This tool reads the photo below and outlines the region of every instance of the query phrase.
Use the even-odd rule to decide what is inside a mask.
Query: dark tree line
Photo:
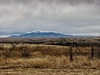
[[[70,46],[100,46],[100,38],[96,37],[83,37],[85,38],[81,37],[80,38],[78,37],[52,37],[50,38],[0,38],[0,43],[12,43],[10,44],[17,43],[15,44],[22,43],[35,44],[40,44],[53,45],[57,45]]]

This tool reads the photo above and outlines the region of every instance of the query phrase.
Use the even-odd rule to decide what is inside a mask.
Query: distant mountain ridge
[[[47,31],[31,31],[33,32],[28,32],[24,34],[14,35],[8,36],[11,37],[73,37],[73,35],[66,35],[59,33],[53,32],[49,31],[51,32]]]
[[[53,32],[53,31],[32,31],[32,32],[26,32],[27,33],[21,34],[21,33],[20,34],[12,34],[12,35],[10,35],[8,37],[98,37],[98,36],[95,35],[73,35],[72,33],[71,35],[66,35],[61,33]],[[99,37],[100,37],[100,36]]]

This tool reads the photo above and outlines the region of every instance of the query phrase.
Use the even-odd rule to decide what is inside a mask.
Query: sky
[[[81,34],[88,33],[89,34],[93,33],[95,34],[100,33],[100,0],[0,0],[0,33],[12,34],[13,33],[23,33],[37,30],[48,31],[53,31],[60,32],[66,34]]]

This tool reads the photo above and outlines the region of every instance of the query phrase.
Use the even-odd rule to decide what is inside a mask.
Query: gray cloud
[[[100,9],[99,11],[100,5],[100,0],[0,0],[0,32],[12,33],[19,32],[21,33],[29,31],[38,30],[54,31],[66,33],[96,33],[100,32]]]

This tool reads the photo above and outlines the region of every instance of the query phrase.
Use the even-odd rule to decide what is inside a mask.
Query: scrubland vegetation
[[[93,46],[81,46],[71,45],[73,46],[72,54],[73,52],[73,61],[74,62],[70,61],[70,46],[68,45],[64,46],[56,45],[52,45],[36,44],[19,43],[1,43],[0,46],[0,69],[25,69],[29,68],[34,69],[63,69],[61,70],[67,69],[71,70],[72,69],[80,69],[99,70],[100,68],[100,48],[96,46],[92,45]],[[91,48],[93,47],[94,49],[94,56],[95,57],[91,58]],[[76,47],[77,51],[77,57],[76,55],[75,50]],[[75,48],[74,47],[75,46]]]
[[[100,68],[100,62],[99,57],[98,59],[95,55],[95,58],[91,59],[91,47],[77,47],[77,53],[79,53],[76,60],[76,57],[74,53],[76,52],[73,49],[73,59],[74,61],[72,62],[70,61],[69,52],[70,49],[69,46],[61,46],[45,45],[29,44],[0,44],[0,62],[1,60],[0,65],[1,67],[0,68],[46,68],[55,69],[53,68],[57,69],[70,68]]]
[[[92,46],[97,45],[95,46],[100,46],[100,37],[40,37],[36,38],[0,38],[0,43],[12,43],[10,44],[15,43],[22,43],[35,44],[39,44],[52,45],[56,45],[69,46],[74,46],[72,45],[79,46]]]

